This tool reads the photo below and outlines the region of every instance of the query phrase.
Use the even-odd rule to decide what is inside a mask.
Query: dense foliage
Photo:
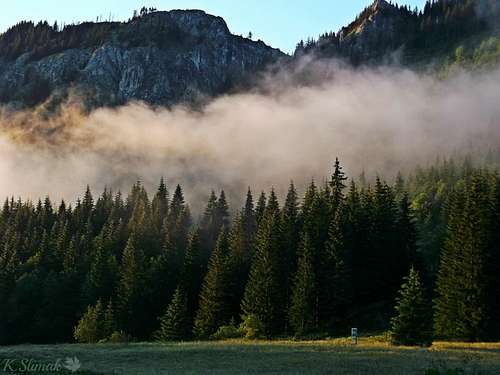
[[[427,346],[432,343],[432,312],[417,271],[412,267],[408,276],[406,277],[398,296],[396,308],[397,314],[391,321],[391,338],[393,343],[407,345],[420,345]]]
[[[0,35],[0,57],[8,59],[14,59],[28,52],[30,59],[36,60],[71,48],[96,48],[106,43],[120,43],[129,46],[164,46],[168,44],[179,44],[185,41],[184,35],[178,29],[173,22],[167,22],[156,15],[156,8],[142,8],[140,12],[134,11],[134,15],[127,23],[107,21],[103,21],[97,18],[96,22],[85,22],[60,26],[57,22],[50,26],[47,21],[41,21],[36,24],[30,21],[22,21],[11,27],[7,31]]]
[[[434,332],[441,337],[471,340],[500,338],[500,307],[496,298],[499,289],[500,179],[497,174],[473,167],[471,163],[446,160],[427,168],[419,168],[405,181],[400,175],[391,186],[378,177],[372,185],[363,180],[348,182],[337,160],[331,180],[323,184],[310,183],[301,201],[292,183],[282,207],[274,191],[260,195],[256,205],[250,190],[244,206],[231,221],[224,191],[218,196],[211,194],[205,211],[198,223],[194,224],[181,187],[177,186],[171,198],[163,179],[151,200],[141,182],[135,183],[127,197],[106,190],[96,200],[88,188],[82,199],[71,205],[61,202],[56,209],[49,198],[35,204],[12,199],[6,200],[0,215],[0,340],[2,344],[33,342],[99,341],[131,336],[137,339],[179,340],[194,337],[206,338],[238,333],[250,337],[300,336],[344,334],[351,325],[364,329],[388,329],[391,320],[397,342],[404,336],[414,343],[422,343],[422,328],[433,325],[425,301],[435,300]],[[398,295],[402,280],[413,269]]]
[[[457,72],[466,71],[486,71],[498,67],[500,60],[500,38],[497,36],[493,36],[482,39],[479,43],[475,40],[457,47],[454,52],[445,58],[440,74],[445,78]]]
[[[450,54],[464,42],[474,37],[473,49],[491,48],[486,45],[479,47],[481,41],[477,42],[477,38],[485,40],[498,34],[500,14],[500,2],[496,0],[428,0],[422,10],[411,9],[406,5],[388,4],[384,6],[385,1],[379,0],[378,7],[374,7],[377,2],[363,10],[356,19],[337,33],[331,32],[321,34],[317,40],[309,38],[306,42],[302,41],[298,43],[295,54],[300,54],[312,52],[327,57],[334,56],[348,59],[352,63],[356,64],[368,61],[384,59],[397,51],[397,61],[412,65],[437,59]],[[353,40],[360,33],[367,22],[372,22],[375,15],[377,19],[370,35],[365,35],[359,43]]]

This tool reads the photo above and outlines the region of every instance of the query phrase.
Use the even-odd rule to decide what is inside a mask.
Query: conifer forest
[[[17,0],[4,5],[0,18],[0,374],[123,375],[189,374],[500,375],[500,0],[455,0],[257,1],[251,2],[170,0],[138,5],[137,0],[69,2],[54,0]]]
[[[500,178],[492,169],[474,167],[468,159],[458,162],[450,158],[427,168],[419,168],[406,178],[400,175],[391,184],[378,177],[372,182],[348,178],[337,159],[330,179],[321,182],[313,181],[301,195],[292,182],[282,203],[274,191],[254,192],[249,189],[242,208],[230,210],[224,191],[212,192],[200,219],[195,221],[180,185],[170,188],[163,179],[151,197],[139,180],[127,194],[106,190],[96,197],[89,188],[74,205],[45,199],[37,202],[7,199],[1,211],[0,296],[0,336],[3,344],[25,343],[94,342],[113,339],[172,340],[206,339],[228,334],[265,338],[293,336],[308,337],[344,334],[353,325],[373,330],[391,328],[394,342],[417,344],[431,343],[433,337],[471,341],[499,339],[500,307],[496,298],[499,288]]]

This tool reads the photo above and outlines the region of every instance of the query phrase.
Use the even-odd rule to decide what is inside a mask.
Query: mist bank
[[[152,108],[139,102],[113,109],[99,109],[87,115],[79,109],[78,98],[72,98],[58,110],[58,115],[47,116],[43,106],[29,111],[18,112],[2,109],[0,119],[0,197],[12,196],[35,199],[48,195],[56,199],[76,200],[88,183],[97,192],[106,186],[113,189],[127,189],[138,178],[149,188],[154,188],[164,175],[171,189],[178,183],[184,186],[188,199],[202,203],[212,189],[225,189],[230,198],[241,200],[248,186],[255,191],[275,187],[279,193],[285,191],[292,178],[299,187],[315,179],[320,182],[329,175],[335,157],[339,157],[349,176],[356,176],[362,171],[387,177],[452,153],[465,153],[473,149],[497,149],[500,141],[500,70],[480,75],[461,73],[445,81],[399,69],[374,69],[352,70],[337,64],[315,62],[313,70],[283,71],[263,79],[259,89],[249,93],[230,95],[218,98],[199,111],[179,106],[172,109]],[[315,82],[306,86],[298,84],[299,75]]]

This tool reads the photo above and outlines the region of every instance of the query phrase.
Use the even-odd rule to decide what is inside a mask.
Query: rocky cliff
[[[191,102],[205,96],[213,96],[227,91],[244,82],[247,76],[263,69],[268,64],[286,56],[278,50],[259,42],[231,34],[224,20],[197,10],[175,10],[167,12],[152,12],[123,23],[88,23],[66,27],[62,31],[46,24],[21,23],[0,36],[0,101],[16,106],[33,105],[52,97],[63,97],[71,91],[83,94],[90,106],[117,105],[132,100],[140,100],[157,105],[170,105],[182,102]]]
[[[314,40],[299,43],[294,59],[262,43],[231,34],[222,18],[209,15],[199,10],[176,10],[168,12],[147,11],[127,22],[85,23],[67,26],[62,29],[43,23],[22,22],[0,35],[0,102],[15,107],[32,106],[50,99],[56,104],[71,92],[78,93],[89,107],[123,104],[131,100],[141,100],[154,105],[171,105],[179,103],[192,103],[240,88],[255,81],[255,74],[280,60],[293,64],[305,54],[343,59],[355,65],[393,62],[425,66],[439,58],[444,61],[469,37],[472,47],[494,34],[500,35],[500,0],[439,0],[428,2],[421,11],[412,11],[406,6],[396,6],[384,0],[375,0],[350,24],[339,31],[327,33]]]

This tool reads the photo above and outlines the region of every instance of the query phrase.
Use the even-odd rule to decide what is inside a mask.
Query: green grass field
[[[430,349],[393,347],[381,341],[364,338],[355,346],[351,345],[348,339],[316,341],[247,341],[233,340],[217,342],[195,342],[167,344],[134,343],[130,344],[72,345],[25,345],[0,348],[0,358],[34,358],[37,362],[53,361],[58,358],[75,357],[81,362],[83,374],[226,374],[244,373],[267,374],[287,373],[296,374],[363,374],[376,375],[403,374],[407,375],[416,374],[500,374],[500,344],[487,344],[435,343]]]

